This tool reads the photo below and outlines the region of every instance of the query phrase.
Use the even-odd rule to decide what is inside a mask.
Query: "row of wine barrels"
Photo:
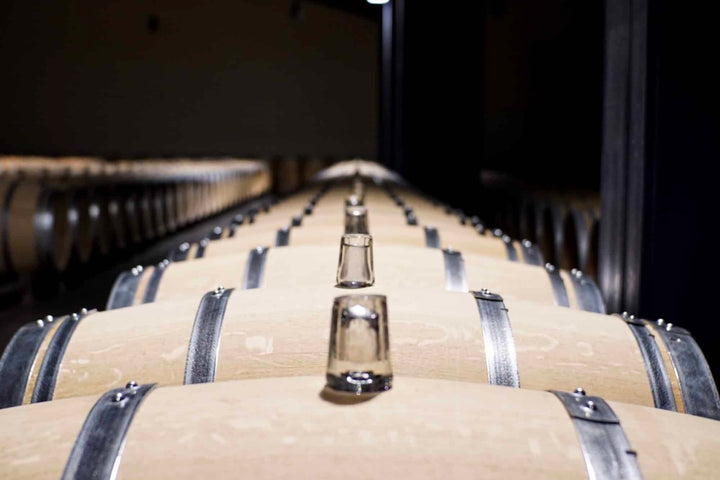
[[[544,265],[540,251],[533,245],[514,241],[506,236],[494,236],[484,228],[478,229],[467,222],[463,225],[458,218],[442,212],[423,211],[417,214],[410,206],[398,207],[386,192],[369,189],[365,197],[365,206],[361,212],[377,245],[389,243],[413,246],[427,246],[431,244],[439,248],[449,248],[537,265]],[[235,235],[236,230],[230,225],[208,236],[208,240],[213,239],[230,240],[210,243],[204,240],[171,255],[171,259],[182,260],[224,255],[241,252],[259,245],[270,246],[336,244],[343,231],[346,218],[343,194],[339,191],[332,191],[322,196],[310,194],[306,205],[297,205],[293,201],[291,210],[276,208],[265,215],[256,217],[253,223],[243,227],[240,235]],[[414,222],[407,221],[411,211]]]
[[[88,264],[92,259],[104,257],[120,249],[162,236],[268,190],[270,178],[267,166],[260,162],[233,160],[171,163],[166,161],[103,162],[97,159],[49,159],[0,158],[0,197],[2,221],[0,225],[0,276],[45,272],[62,272],[70,267]]]
[[[384,295],[387,307],[393,369],[397,375],[494,384],[543,390],[570,390],[579,385],[609,399],[720,419],[718,394],[707,363],[690,334],[677,327],[666,330],[665,326],[620,316],[609,316],[539,304],[478,291],[462,294],[432,289],[375,286],[361,290],[363,296]],[[334,299],[348,291],[335,287],[240,290],[217,288],[203,295],[105,312],[84,312],[58,319],[49,318],[28,324],[18,332],[0,362],[0,408],[83,395],[99,394],[133,380],[141,383],[182,384],[253,378],[322,374],[327,361],[327,341],[332,320],[329,316]],[[678,355],[677,338],[688,348],[685,357]],[[194,375],[204,365],[212,365],[212,374]]]
[[[201,293],[218,285],[246,288],[281,288],[290,286],[298,281],[303,285],[322,285],[334,278],[337,271],[337,248],[343,233],[345,187],[332,189],[317,189],[299,194],[255,217],[253,223],[214,231],[213,235],[194,245],[184,244],[169,256],[172,261],[126,272],[118,276],[107,306],[112,309]],[[438,207],[429,205],[417,195],[407,191],[401,192],[404,197],[418,205],[418,220],[411,225],[407,220],[408,204],[404,200],[399,206],[390,200],[401,197],[367,187],[365,209],[373,240],[373,251],[379,266],[376,277],[379,284],[456,289],[479,288],[502,289],[505,293],[540,302],[600,312],[605,312],[601,295],[593,281],[578,272],[571,274],[539,261],[532,245],[520,244],[509,239],[483,235],[469,222],[462,223],[457,216]],[[255,276],[252,284],[246,281],[253,265],[258,265],[259,276]],[[443,225],[442,229],[422,224],[427,217],[436,225]],[[456,262],[463,267],[455,271],[451,268]],[[500,259],[514,260],[509,266]],[[290,245],[292,249],[279,248]]]
[[[337,248],[343,232],[344,215],[342,194],[331,191],[320,195],[314,193],[307,206],[298,209],[292,229],[276,227],[281,218],[287,218],[289,212],[277,206],[256,218],[254,223],[235,230],[235,235],[229,238],[217,235],[218,241],[205,240],[194,245],[184,245],[171,256],[172,262],[126,272],[118,277],[107,308],[116,308],[202,292],[214,287],[213,283],[244,288],[282,288],[298,282],[303,285],[322,285],[334,278],[337,270]],[[366,193],[366,208],[378,266],[377,281],[382,284],[424,287],[429,286],[466,289],[471,288],[501,288],[507,293],[540,302],[604,312],[603,300],[593,281],[580,275],[557,270],[552,265],[536,266],[528,253],[532,248],[481,235],[470,226],[462,226],[457,218],[440,211],[423,210],[420,218],[427,216],[446,225],[442,230],[434,227],[406,224],[400,208],[389,203],[383,204],[381,195],[374,201],[372,190]],[[250,266],[257,264],[259,258],[262,263],[260,276],[252,286],[246,282]],[[523,259],[528,266],[517,261],[510,265],[492,258],[507,259],[509,250],[514,252],[514,260]],[[429,228],[433,230],[434,248],[411,248],[429,245],[427,240]],[[452,238],[454,246],[440,250],[441,239]],[[458,260],[463,268],[453,273],[450,266]],[[290,249],[270,248],[266,245],[298,246]],[[395,213],[382,214],[384,208],[395,209]],[[378,218],[377,230],[373,225],[373,218]],[[192,257],[193,262],[177,262]],[[292,271],[292,275],[285,274],[286,269]]]
[[[5,478],[38,480],[86,478],[106,479],[273,478],[303,477],[325,479],[337,478],[364,479],[373,474],[428,479],[440,477],[458,479],[495,478],[522,480],[592,479],[699,480],[714,479],[719,466],[720,422],[610,401],[589,394],[514,390],[460,382],[400,377],[391,390],[364,400],[340,396],[323,388],[322,378],[307,376],[292,378],[269,378],[180,387],[130,384],[103,394],[0,411],[4,434],[0,438],[0,459]]]
[[[157,266],[139,266],[117,278],[105,312],[83,310],[65,317],[40,319],[21,327],[0,358],[0,408],[0,422],[10,435],[0,436],[0,468],[11,478],[99,479],[202,476],[222,478],[246,474],[261,478],[296,476],[364,478],[375,472],[431,478],[586,478],[594,480],[712,478],[718,461],[713,454],[720,445],[720,396],[702,352],[688,331],[662,320],[652,322],[625,315],[605,316],[602,298],[591,279],[546,263],[525,261],[536,246],[485,228],[480,220],[423,196],[374,163],[346,162],[317,175],[318,183],[262,211],[250,212],[196,245],[187,244]]]
[[[166,262],[122,273],[115,282],[107,307],[111,309],[156,301],[165,301],[200,294],[219,285],[244,289],[259,288],[287,288],[297,285],[327,285],[335,280],[338,268],[338,254],[341,237],[337,235],[334,246],[311,245],[291,247],[269,248],[260,246],[241,253],[200,259],[190,262]],[[497,259],[487,256],[468,254],[455,250],[413,247],[379,243],[373,246],[376,285],[459,290],[489,288],[514,297],[528,299],[542,304],[557,305],[593,311],[604,312],[602,298],[592,280],[550,267],[541,267]]]
[[[279,157],[272,160],[271,165],[273,181],[273,190],[276,194],[285,195],[295,191],[311,182],[314,176],[332,163],[332,159],[323,159],[315,157]]]
[[[528,240],[538,245],[547,261],[568,270],[577,269],[593,278],[597,278],[597,260],[600,210],[598,197],[584,193],[532,192],[519,193],[512,191],[492,191],[489,195],[494,224],[513,236]]]

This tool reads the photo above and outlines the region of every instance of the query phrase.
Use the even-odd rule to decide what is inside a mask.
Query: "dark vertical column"
[[[390,2],[382,5],[380,55],[380,113],[379,152],[378,156],[380,161],[391,168],[395,168],[393,160],[392,128],[393,120],[392,112],[393,100],[393,37],[393,4]]]
[[[603,213],[601,219],[599,260],[600,264],[600,282],[610,311],[625,309],[636,311],[638,307],[642,251],[644,236],[644,216],[646,189],[645,177],[647,170],[645,146],[646,128],[647,76],[647,0],[606,0],[605,62],[603,117],[603,143],[601,192]]]
[[[393,80],[392,91],[392,148],[393,168],[402,174],[406,174],[405,131],[405,64],[406,54],[405,50],[406,38],[405,22],[406,18],[405,0],[391,0],[393,10],[392,15],[392,76]]]
[[[628,141],[627,151],[628,159],[626,189],[627,214],[625,230],[624,301],[624,309],[637,312],[639,308],[643,245],[647,242],[645,225],[647,192],[651,185],[647,183],[645,177],[651,166],[646,154],[646,127],[647,77],[648,62],[647,53],[647,23],[648,19],[647,0],[631,0],[631,34],[629,46],[630,61],[628,113],[627,117]]]
[[[718,178],[715,172],[720,153],[720,77],[714,65],[716,39],[713,16],[663,0],[607,0],[602,173],[602,211],[600,265],[600,280],[611,311],[627,310],[651,319],[661,318],[688,328],[693,332],[716,373],[720,373],[720,352],[716,347],[720,329],[715,319],[717,288],[711,275],[719,268],[716,227]]]
[[[626,190],[628,157],[627,142],[629,82],[631,65],[630,53],[631,25],[630,0],[606,0],[604,80],[603,91],[603,122],[601,190],[602,212],[600,229],[599,280],[609,311],[618,311],[623,303],[626,225]]]
[[[717,18],[709,12],[663,0],[649,0],[649,53],[646,150],[647,154],[645,178],[644,236],[638,311],[652,318],[661,317],[691,330],[703,349],[720,382],[720,351],[717,347],[720,330],[717,320],[717,282],[713,278],[720,267],[717,253],[718,183],[717,165],[720,158],[720,74],[715,66],[717,55]]]

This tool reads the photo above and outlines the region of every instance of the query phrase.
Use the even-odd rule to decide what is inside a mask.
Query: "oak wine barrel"
[[[54,271],[62,271],[67,267],[72,251],[72,219],[70,203],[66,191],[47,182],[33,179],[18,179],[10,182],[5,188],[2,210],[2,221],[1,225],[3,265],[6,271],[21,273],[31,272],[38,269],[46,269]]]
[[[500,260],[485,256],[465,254],[455,250],[410,247],[378,243],[373,250],[376,286],[386,287],[395,286],[457,291],[486,288],[501,292],[510,297],[604,313],[604,305],[598,289],[592,280],[547,266],[542,267]],[[239,254],[199,259],[191,262],[162,262],[156,266],[148,266],[122,273],[116,280],[107,305],[108,310],[143,303],[182,298],[188,295],[200,295],[220,285],[245,289],[260,288],[291,288],[297,286],[330,286],[335,284],[338,268],[339,245],[334,247],[327,246],[305,246],[272,248],[258,247]]]
[[[80,471],[92,478],[142,479],[227,478],[286,478],[298,476],[321,479],[367,479],[372,473],[397,477],[473,479],[488,478],[523,480],[594,479],[696,480],[712,478],[720,467],[720,422],[606,400],[583,391],[574,393],[516,390],[460,382],[396,377],[392,390],[359,401],[324,391],[322,377],[304,377],[249,380],[180,387],[157,387],[151,384],[133,384],[107,393],[0,411],[4,434],[0,438],[0,461],[6,478],[42,480],[78,478]]]
[[[720,399],[706,360],[689,333],[676,326],[666,331],[659,325],[624,316],[608,316],[516,300],[483,291],[466,293],[442,292],[412,288],[369,288],[351,291],[363,295],[385,294],[389,316],[391,354],[395,373],[408,376],[476,382],[543,390],[552,389],[569,390],[580,384],[606,398],[720,419]],[[178,300],[104,312],[88,312],[30,323],[20,330],[0,362],[0,408],[75,396],[98,394],[132,380],[168,384],[195,383],[253,378],[322,374],[326,363],[331,308],[334,298],[348,293],[347,288],[313,288],[236,290],[217,288],[198,299]],[[678,357],[678,337],[689,350]],[[205,375],[196,374],[199,365],[212,365]]]

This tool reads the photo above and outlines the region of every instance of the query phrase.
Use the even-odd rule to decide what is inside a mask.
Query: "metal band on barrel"
[[[259,246],[249,252],[242,285],[242,289],[253,289],[262,287],[266,260],[268,248],[263,246]]]
[[[142,402],[156,384],[137,385],[132,381],[124,388],[114,389],[102,395],[90,411],[78,435],[60,480],[113,480],[117,473],[127,433],[135,413]]]
[[[121,273],[116,280],[113,286],[106,306],[106,310],[128,307],[134,304],[134,301],[143,272],[143,266],[137,266],[128,271]]]
[[[466,280],[466,276],[463,259],[461,253],[450,248],[446,248],[442,250],[444,259],[446,286],[446,290],[450,291],[467,292],[468,288]]]
[[[290,232],[290,228],[286,226],[278,230],[276,235],[276,239],[275,246],[279,247],[282,246],[288,246],[289,244]]]
[[[624,313],[619,317],[626,322],[635,337],[643,358],[653,397],[655,407],[667,410],[676,411],[677,407],[675,401],[669,376],[656,341],[652,332],[642,320],[638,320],[633,316]]]
[[[553,292],[554,304],[557,306],[569,307],[569,301],[566,289],[563,281],[558,271],[555,266],[549,263],[545,263],[545,268],[549,276]]]
[[[537,245],[532,243],[528,240],[521,240],[521,246],[523,251],[524,263],[532,265],[543,266],[545,262],[541,251]]]
[[[51,327],[41,320],[24,325],[13,336],[0,359],[0,387],[0,409],[22,405],[29,377],[32,367],[41,345]]]
[[[662,339],[668,351],[678,378],[686,412],[690,414],[720,420],[720,397],[710,369],[700,348],[687,330],[658,320],[655,329]]]
[[[36,403],[48,401],[53,399],[57,378],[64,355],[71,338],[79,322],[87,315],[87,311],[65,317],[52,338],[49,343],[39,370],[31,400],[32,403]]]
[[[638,465],[636,452],[632,449],[619,420],[612,409],[601,397],[587,396],[581,388],[574,393],[551,391],[558,397],[565,407],[571,419],[581,446],[589,478],[595,480],[642,480],[643,476]]]
[[[208,237],[210,241],[221,239],[224,231],[223,227],[219,226],[215,226]]]
[[[148,282],[143,296],[142,303],[150,303],[154,302],[156,297],[158,288],[164,272],[170,263],[169,260],[165,259],[159,263],[154,269]]]
[[[570,275],[571,279],[579,306],[582,310],[605,314],[606,312],[604,301],[598,287],[592,279],[586,276],[580,270],[573,269]]]
[[[506,307],[501,296],[484,290],[471,292],[476,301],[481,320],[488,375],[488,382],[493,385],[499,385],[520,388],[520,383],[517,356],[511,326]]]
[[[187,260],[190,248],[190,244],[187,242],[183,242],[177,249],[170,254],[170,261],[183,261]]]
[[[436,227],[429,226],[424,227],[426,247],[433,248],[440,248],[440,242],[439,233]]]
[[[198,243],[198,244],[195,256],[196,259],[204,257],[206,249],[210,242],[210,238],[202,238]]]
[[[197,311],[190,339],[188,354],[186,364],[184,382],[186,384],[206,383],[214,381],[222,324],[228,300],[234,289],[226,289],[219,287],[215,290],[207,293],[203,296]]]
[[[518,253],[514,246],[512,239],[507,235],[502,235],[501,239],[505,245],[507,252],[508,260],[514,262],[518,262],[519,258]]]

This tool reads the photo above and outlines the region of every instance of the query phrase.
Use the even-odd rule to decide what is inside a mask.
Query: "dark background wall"
[[[87,154],[114,156],[175,155],[352,155],[375,156],[377,134],[379,22],[318,3],[283,0],[220,0],[209,2],[178,0],[129,1],[65,0],[42,3],[7,0],[0,7],[0,103],[0,153]]]
[[[548,186],[598,189],[599,185],[600,166],[603,47],[603,0],[545,0],[541,1],[513,0],[493,0],[488,2],[485,41],[485,149],[484,168],[503,171],[523,180]]]

